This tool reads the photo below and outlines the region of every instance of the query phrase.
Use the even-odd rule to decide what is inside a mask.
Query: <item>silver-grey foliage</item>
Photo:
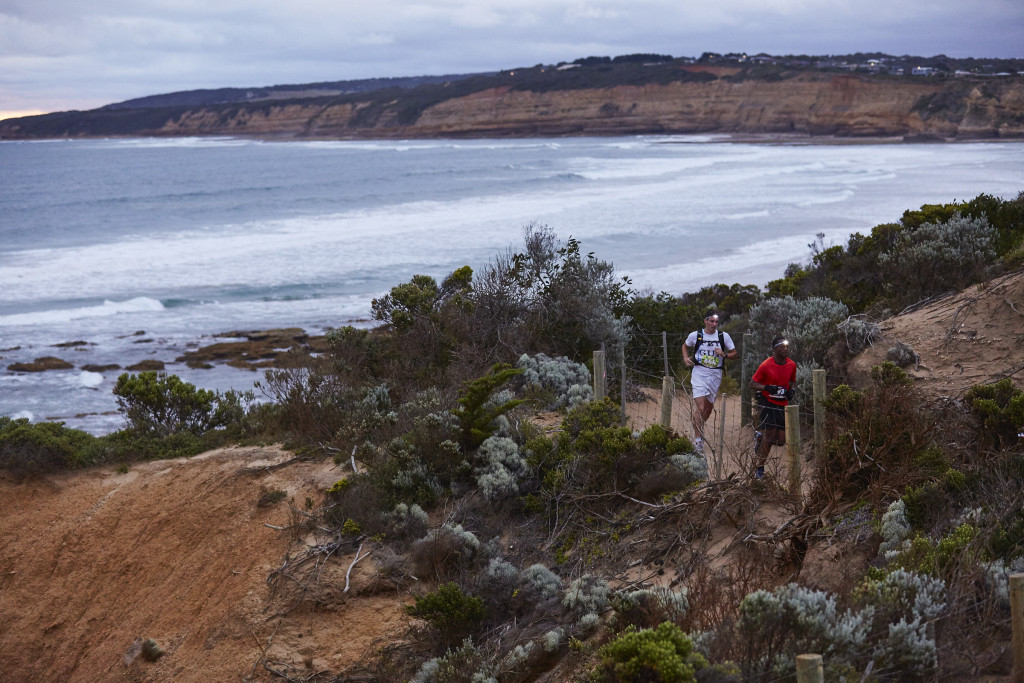
[[[845,338],[848,351],[855,356],[874,342],[881,334],[881,328],[879,324],[865,314],[855,314],[836,326]]]
[[[526,386],[535,386],[552,394],[553,398],[547,409],[554,410],[562,408],[571,409],[584,404],[593,399],[593,392],[590,373],[586,366],[571,360],[564,356],[552,358],[541,352],[533,356],[522,354],[516,365],[524,370],[520,380]]]
[[[813,297],[798,300],[790,296],[768,299],[750,308],[748,332],[752,335],[752,347],[744,351],[744,360],[747,370],[747,376],[751,376],[761,362],[772,354],[771,340],[776,337],[786,337],[790,342],[790,357],[799,365],[813,361],[822,362],[826,352],[840,337],[839,324],[848,318],[848,309],[845,304],[823,297]]]
[[[519,482],[530,473],[530,468],[520,451],[519,447],[512,439],[502,436],[493,436],[486,439],[480,446],[477,456],[481,464],[475,471],[479,488],[486,499],[494,501],[516,495],[519,491]]]
[[[995,247],[996,231],[985,217],[973,218],[966,217],[957,212],[949,220],[939,223],[925,223],[912,230],[902,230],[897,236],[892,247],[878,256],[878,264],[888,270],[887,279],[893,291],[901,301],[912,303],[920,298],[963,287],[985,277],[996,256]]]
[[[687,453],[683,454],[675,454],[668,457],[668,465],[684,476],[684,479],[691,483],[698,481],[704,481],[708,479],[708,466],[706,460],[692,453]]]
[[[534,564],[522,571],[520,581],[524,588],[542,601],[557,597],[561,591],[562,581],[558,576],[542,564]]]

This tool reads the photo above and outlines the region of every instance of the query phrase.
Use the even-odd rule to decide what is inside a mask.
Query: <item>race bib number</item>
[[[714,354],[713,351],[705,351],[700,354],[699,363],[704,366],[711,368],[720,368],[723,364],[723,357]]]

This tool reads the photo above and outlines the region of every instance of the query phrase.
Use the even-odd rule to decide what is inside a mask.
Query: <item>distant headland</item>
[[[87,111],[68,111],[0,121],[0,140],[51,139],[127,136],[235,136],[283,140],[326,139],[469,138],[708,133],[742,135],[778,135],[901,138],[908,141],[939,141],[989,139],[1024,139],[1024,60],[901,56],[867,53],[839,56],[717,54],[707,52],[696,58],[652,54],[600,57],[486,73],[370,79],[261,87],[187,91],[139,98]]]

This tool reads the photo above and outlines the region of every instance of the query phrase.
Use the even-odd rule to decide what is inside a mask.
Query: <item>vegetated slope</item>
[[[409,621],[402,608],[412,600],[409,591],[382,579],[373,555],[353,567],[354,551],[346,547],[333,554],[303,554],[321,541],[312,527],[300,534],[273,528],[301,526],[307,498],[319,505],[326,488],[349,472],[346,464],[295,461],[280,448],[223,448],[194,458],[134,464],[126,473],[109,466],[22,480],[0,475],[0,661],[4,661],[2,680],[107,681],[275,679],[265,666],[279,671],[339,673],[375,648],[401,640]],[[929,395],[956,395],[969,386],[1017,372],[1023,367],[1024,271],[1018,271],[886,321],[883,337],[849,365],[855,375],[884,359],[885,349],[898,339],[911,344],[922,358],[918,369],[907,368]],[[751,534],[766,538],[794,513],[785,504],[737,485],[707,489],[706,496],[720,497],[726,512],[706,530],[706,553],[720,563]],[[768,564],[757,575],[780,584],[799,576],[822,589],[843,590],[869,559],[862,548],[822,542],[794,564],[781,546],[762,555]],[[667,585],[678,581],[671,570],[676,555],[691,551],[675,542],[677,531],[651,524],[622,540],[623,555],[633,566],[617,582],[639,580]],[[141,656],[141,642],[152,637],[166,653],[154,663]],[[259,504],[278,491],[286,497],[275,504]],[[291,579],[277,572],[288,558]]]
[[[1024,136],[1024,78],[1018,76],[938,78],[898,77],[770,67],[708,66],[672,62],[661,64],[596,65],[561,71],[536,67],[404,88],[388,88],[328,97],[296,96],[292,98],[210,104],[105,108],[82,112],[63,112],[0,122],[0,139],[157,135],[162,136],[224,135],[298,139],[413,138],[714,133],[861,136],[903,136],[928,139],[1017,138]]]

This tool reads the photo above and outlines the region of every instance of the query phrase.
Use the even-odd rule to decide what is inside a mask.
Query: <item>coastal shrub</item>
[[[390,498],[382,494],[374,478],[366,472],[358,474],[349,474],[336,482],[326,490],[323,507],[319,511],[325,527],[341,531],[350,520],[358,524],[363,533],[369,535],[386,534],[389,539],[398,540],[421,537],[426,530],[426,523],[416,518],[415,510],[423,511],[415,504],[393,504]]]
[[[871,628],[873,646],[871,652],[879,676],[897,676],[902,680],[931,680],[938,667],[935,623],[945,612],[947,607],[945,599],[946,586],[944,581],[924,574],[898,569],[889,573],[882,579],[867,578],[855,589],[855,597],[865,610],[871,610],[873,624]]]
[[[496,680],[491,675],[491,669],[482,652],[475,646],[470,638],[466,638],[458,648],[448,649],[443,656],[430,659],[425,662],[411,679],[411,683],[489,683]]]
[[[242,406],[242,396],[232,390],[223,395],[215,391],[200,389],[174,375],[150,371],[137,374],[124,373],[119,376],[113,390],[117,400],[119,410],[124,416],[130,430],[144,436],[160,437],[183,432],[199,435],[216,428],[220,428],[239,421],[244,415],[245,410]]]
[[[294,367],[267,370],[262,380],[256,382],[256,388],[271,400],[277,409],[272,417],[276,420],[276,429],[288,438],[302,444],[331,444],[335,436],[348,422],[350,416],[349,407],[360,398],[358,390],[325,367],[323,363],[314,361]]]
[[[869,628],[872,622],[873,610],[869,608],[854,612],[850,610],[842,611],[831,594],[790,583],[771,591],[759,590],[749,594],[743,599],[739,607],[738,632],[747,645],[747,653],[741,665],[745,680],[774,680],[792,676],[795,672],[795,653],[813,652],[822,654],[826,663],[832,666],[857,661],[868,642]]]
[[[911,527],[921,530],[928,530],[935,524],[949,518],[952,510],[956,509],[967,492],[967,475],[950,467],[934,478],[915,486],[907,487],[902,497],[904,514]]]
[[[899,549],[905,540],[910,537],[911,525],[906,515],[906,505],[902,498],[892,502],[888,507],[881,520],[880,534],[882,539],[879,549],[880,554]]]
[[[23,474],[32,474],[61,469],[82,467],[104,460],[105,452],[102,441],[87,432],[65,427],[63,422],[42,422],[34,424],[24,418],[0,417],[0,468],[11,470]]]
[[[593,400],[593,390],[590,382],[591,376],[585,365],[569,360],[566,356],[551,358],[541,352],[532,357],[526,354],[521,355],[516,365],[523,370],[521,381],[526,388],[534,387],[548,394],[552,397],[544,407],[549,410],[555,410],[563,408],[571,409]]]
[[[878,264],[887,271],[886,286],[895,300],[904,303],[912,303],[922,298],[954,289],[959,289],[985,278],[996,256],[995,247],[996,232],[985,217],[971,218],[957,212],[946,221],[924,223],[913,229],[900,231],[889,248],[878,255]]]
[[[405,607],[410,616],[424,620],[440,631],[444,638],[450,642],[457,642],[469,635],[481,624],[486,616],[483,600],[478,597],[467,595],[456,583],[442,583],[436,590],[413,598],[416,604]]]
[[[977,434],[982,443],[989,447],[1007,447],[1018,443],[1020,439],[1019,434],[1024,432],[1024,392],[1017,388],[1009,378],[1005,378],[992,385],[974,385],[964,394],[964,403],[978,424]]]
[[[524,250],[512,255],[508,264],[517,289],[512,294],[525,302],[526,315],[525,322],[532,338],[543,351],[556,350],[574,359],[583,358],[604,342],[609,349],[621,349],[627,341],[629,320],[618,315],[626,305],[630,292],[628,278],[617,278],[612,264],[598,259],[591,253],[583,254],[580,241],[571,237],[563,244],[550,227],[533,223],[524,228]]]
[[[879,501],[892,486],[901,489],[916,485],[948,469],[943,454],[934,447],[935,418],[922,406],[922,398],[908,375],[891,362],[872,368],[871,383],[861,392],[842,384],[828,394],[823,402],[826,413],[825,442],[822,457],[814,476],[811,494],[812,504],[824,506],[840,498],[865,496],[872,501]]]
[[[489,614],[493,617],[501,619],[516,612],[522,602],[518,594],[517,587],[520,572],[512,564],[498,557],[493,557],[489,561],[486,569],[478,574],[474,582],[476,595],[483,600]]]
[[[520,575],[520,588],[537,602],[543,602],[556,598],[561,592],[562,581],[556,574],[542,564],[537,563],[523,570]]]
[[[858,354],[873,343],[881,334],[881,326],[865,314],[857,314],[848,318],[837,326],[845,338],[848,352],[852,355]]]
[[[799,300],[789,296],[767,299],[750,309],[748,331],[751,336],[751,348],[745,349],[744,360],[748,376],[752,376],[759,364],[772,355],[771,340],[780,335],[790,340],[790,357],[800,366],[813,362],[824,363],[827,350],[841,337],[839,325],[848,318],[849,310],[845,304],[822,297],[815,297]]]
[[[459,576],[461,572],[474,565],[480,554],[481,543],[474,533],[466,530],[459,524],[446,523],[440,527],[430,531],[426,537],[420,539],[413,544],[411,551],[411,559],[417,576],[433,578],[440,581],[451,580]]]
[[[612,601],[615,614],[616,627],[633,626],[640,628],[653,628],[664,622],[670,622],[681,626],[689,608],[689,602],[686,595],[685,589],[677,592],[665,586],[655,586],[655,587],[616,594]]]
[[[600,624],[600,613],[607,609],[610,605],[612,594],[610,586],[603,578],[585,574],[571,582],[562,599],[562,605],[578,618],[576,624],[577,628],[584,633],[590,632]]]
[[[691,683],[697,681],[696,672],[707,666],[707,661],[696,651],[690,638],[675,624],[666,622],[653,629],[637,630],[631,627],[610,642],[600,648],[598,652],[599,663],[592,676],[595,681],[640,683],[644,682]]]
[[[530,467],[521,454],[518,445],[509,437],[489,437],[481,445],[477,453],[478,460],[482,463],[475,471],[479,490],[488,501],[495,501],[519,494],[519,482],[530,474]]]
[[[999,558],[990,562],[985,562],[981,564],[984,574],[984,580],[990,594],[999,606],[1005,609],[1010,609],[1010,594],[1009,579],[1011,575],[1024,572],[1024,556],[1008,561]]]
[[[393,287],[388,294],[372,301],[371,308],[374,319],[393,327],[398,331],[408,330],[419,320],[428,319],[435,320],[445,306],[471,307],[472,269],[468,266],[464,266],[450,273],[439,286],[434,278],[426,275],[416,275],[407,283]]]
[[[522,403],[521,399],[509,399],[496,405],[488,403],[496,390],[515,376],[522,374],[523,370],[515,368],[507,364],[500,363],[493,366],[488,374],[464,384],[462,396],[458,400],[459,405],[453,412],[461,427],[461,442],[467,453],[475,450],[486,439],[493,434],[497,427],[496,420]]]
[[[708,477],[707,460],[690,452],[670,455],[668,460],[670,467],[681,475],[684,481],[688,480],[684,487],[698,481],[705,481]]]
[[[917,365],[920,361],[920,356],[914,351],[912,346],[901,341],[897,341],[897,344],[887,350],[887,360],[902,368],[912,365]]]
[[[426,533],[429,520],[427,513],[418,505],[414,503],[410,505],[399,503],[394,508],[388,517],[389,531],[389,536],[398,538],[409,537],[421,537]]]
[[[399,374],[421,381],[440,376],[438,372],[449,368],[461,341],[472,337],[468,321],[473,308],[472,269],[467,265],[455,270],[439,284],[432,276],[416,274],[409,282],[393,287],[388,294],[371,302],[372,315],[393,334],[392,343],[398,346],[399,354],[390,356],[397,362],[391,367],[391,374]]]
[[[189,457],[225,444],[227,435],[224,430],[212,430],[200,435],[189,432],[178,432],[162,436],[145,435],[126,428],[101,437],[111,460],[151,460]]]

